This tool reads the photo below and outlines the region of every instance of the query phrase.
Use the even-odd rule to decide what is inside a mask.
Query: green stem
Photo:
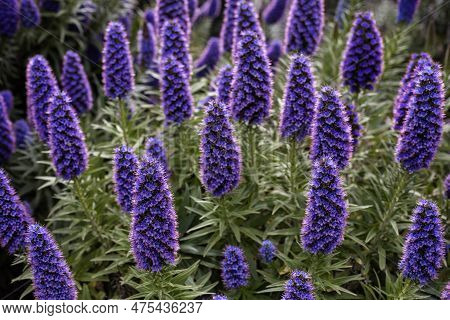
[[[127,110],[125,101],[121,99],[121,100],[118,101],[120,113],[120,126],[122,130],[123,136],[124,141],[127,146],[129,144],[128,131],[128,121],[127,116],[128,118],[128,112]]]
[[[290,183],[291,195],[295,197],[297,190],[296,175],[297,177],[297,164],[298,160],[297,155],[297,143],[294,139],[290,144],[289,153],[289,157],[290,169],[289,173],[290,173],[289,179]]]

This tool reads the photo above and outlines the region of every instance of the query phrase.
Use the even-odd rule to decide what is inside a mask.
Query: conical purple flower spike
[[[154,137],[151,137],[147,139],[145,146],[145,152],[147,157],[157,159],[163,170],[163,173],[168,177],[170,176],[170,172],[167,158],[165,149],[162,141],[158,138]]]
[[[238,186],[240,178],[241,168],[241,159],[240,148],[236,139],[233,126],[230,120],[228,112],[224,104],[213,100],[207,106],[201,134],[201,138],[200,149],[201,153],[200,162],[200,170],[201,180],[206,189],[215,196],[220,197],[230,192]]]
[[[338,246],[342,243],[348,215],[347,206],[345,200],[345,193],[341,184],[338,170],[333,161],[329,158],[324,158],[313,163],[311,182],[308,193],[308,198],[305,216],[301,230],[301,239],[303,248],[308,251],[314,254],[320,253],[329,254]]]
[[[191,27],[188,4],[188,0],[157,0],[156,7],[157,17],[157,21],[159,29],[159,33],[162,34],[162,29],[167,22],[172,21],[177,21],[181,29],[185,34],[187,39],[191,38],[190,37]]]
[[[2,164],[8,160],[14,152],[16,147],[16,141],[13,126],[9,118],[7,110],[6,105],[2,96],[0,96],[0,164]]]
[[[441,293],[441,300],[450,300],[450,280],[443,289]]]
[[[450,173],[445,179],[444,184],[444,188],[445,194],[447,199],[450,199]]]
[[[396,159],[402,166],[406,170],[411,173],[430,166],[431,162],[434,158],[440,144],[443,132],[444,104],[444,89],[440,67],[438,64],[424,60],[420,60],[415,70],[415,74],[414,87],[411,99],[408,105],[408,109],[403,128],[397,143],[396,154]]]
[[[310,129],[314,114],[315,107],[317,102],[317,98],[315,88],[315,81],[312,73],[309,59],[304,55],[293,55],[286,85],[284,96],[283,108],[281,112],[280,129],[282,138],[294,138],[297,142],[301,142],[306,136],[310,134]]]
[[[277,250],[276,246],[269,240],[264,240],[261,245],[258,252],[261,259],[264,263],[271,263],[276,256]]]
[[[249,269],[243,250],[239,247],[227,245],[223,254],[223,259],[221,263],[221,273],[222,281],[226,289],[230,290],[233,289],[237,289],[248,285],[248,280],[250,276]]]
[[[181,65],[184,74],[188,76],[189,80],[191,73],[191,56],[189,52],[189,44],[186,36],[183,30],[179,24],[176,20],[166,21],[162,29],[161,40],[162,41],[161,48],[161,58],[162,60],[166,59],[170,56],[174,56]]]
[[[317,161],[324,157],[330,157],[340,171],[347,166],[352,155],[352,141],[351,130],[346,113],[345,108],[340,99],[338,92],[329,87],[323,87],[320,93],[319,99],[312,126],[312,142],[310,154],[312,161]]]
[[[155,272],[159,272],[167,264],[174,265],[179,245],[177,227],[177,219],[171,192],[165,176],[158,160],[145,156],[139,165],[133,201],[134,205],[130,235],[130,240],[133,254],[139,269]]]
[[[198,4],[198,1],[196,0],[188,0],[188,9],[190,18],[194,17]]]
[[[220,70],[218,75],[216,79],[217,93],[218,101],[223,103],[224,104],[228,107],[230,103],[231,93],[231,89],[233,77],[233,68],[228,64],[223,66]]]
[[[69,267],[54,238],[46,228],[37,224],[33,224],[29,226],[26,240],[28,252],[28,259],[31,269],[35,298],[39,300],[77,300],[77,292],[75,283]]]
[[[225,8],[223,21],[221,29],[220,38],[221,42],[220,44],[221,52],[231,52],[234,45],[234,31],[236,22],[237,12],[238,6],[241,0],[226,0],[225,4]]]
[[[274,68],[283,54],[283,49],[282,44],[280,40],[273,40],[270,44],[267,49],[267,54],[269,59],[271,63],[272,68]]]
[[[288,0],[271,0],[270,2],[264,10],[263,15],[264,21],[268,24],[274,24],[281,20],[284,14],[285,8],[287,5]]]
[[[13,108],[14,102],[14,98],[11,91],[9,90],[2,90],[4,91],[0,91],[0,96],[3,97],[6,107],[8,114]]]
[[[102,60],[103,68],[102,76],[105,94],[110,99],[126,99],[134,89],[134,73],[128,40],[122,23],[118,22],[110,22],[107,27],[104,39],[104,44]]]
[[[86,169],[88,165],[88,158],[87,149],[83,132],[81,130],[77,116],[70,104],[70,98],[64,92],[56,91],[52,100],[49,111],[48,124],[50,154],[57,176],[67,180],[73,179],[81,175]]]
[[[48,138],[48,130],[47,126],[50,102],[56,90],[58,90],[57,83],[52,71],[46,59],[40,55],[36,55],[30,59],[27,66],[26,77],[28,116],[32,121],[40,138],[43,142],[47,142]]]
[[[438,207],[432,201],[420,200],[413,212],[411,219],[412,223],[406,236],[402,258],[400,262],[399,267],[404,277],[418,282],[423,285],[438,277],[438,270],[441,268],[445,253],[444,249],[445,245],[443,230]]]
[[[156,42],[156,37],[153,25],[149,23],[145,23],[142,29],[138,34],[138,64],[143,67],[147,69],[153,68],[155,64],[156,50],[157,43]]]
[[[269,115],[272,103],[272,74],[264,43],[255,32],[248,30],[241,33],[238,49],[234,58],[235,63],[232,87],[231,109],[234,118],[249,124],[261,124],[264,119]]]
[[[211,71],[212,71],[220,59],[221,54],[219,45],[219,39],[215,37],[211,37],[201,55],[195,63],[195,68],[200,70],[195,74],[199,77],[202,77],[206,75]]]
[[[291,274],[290,278],[286,283],[284,292],[282,296],[282,300],[315,300],[314,291],[314,287],[312,283],[311,276],[307,273],[303,271],[299,270],[293,270]]]
[[[153,9],[147,9],[144,14],[145,22],[149,23],[154,27],[152,28],[156,29],[157,21],[156,15],[155,14],[155,10]]]
[[[93,100],[92,91],[85,71],[80,58],[78,54],[72,51],[67,51],[64,57],[61,79],[61,82],[63,89],[71,99],[72,105],[77,113],[80,114],[91,110],[93,106]]]
[[[412,22],[415,13],[418,6],[420,2],[420,0],[398,0],[398,5],[397,22],[400,23],[406,23],[408,24]]]
[[[398,131],[402,129],[407,112],[409,103],[413,94],[414,87],[415,81],[414,76],[415,69],[420,59],[421,60],[426,60],[431,63],[432,60],[428,53],[423,53],[419,54],[412,54],[410,59],[405,73],[401,81],[398,91],[394,106],[393,124],[393,128]]]
[[[12,186],[9,178],[5,171],[0,167],[0,245],[6,249],[11,254],[13,254],[25,246],[25,238],[29,223],[32,223],[32,219],[16,192]]]
[[[117,202],[123,211],[127,213],[132,213],[133,209],[133,203],[132,203],[134,188],[134,183],[136,180],[138,165],[138,159],[132,148],[123,145],[123,146],[116,148],[114,153],[113,170],[114,174],[113,175],[114,187]]]
[[[349,105],[345,105],[346,116],[347,116],[351,131],[353,151],[354,152],[359,143],[359,139],[361,136],[361,132],[363,128],[361,124],[359,122],[359,117],[355,107],[353,104],[347,104]]]
[[[21,23],[23,27],[28,28],[32,28],[40,24],[41,19],[39,9],[36,4],[34,0],[21,0],[20,12],[21,18]]]
[[[16,147],[21,149],[25,147],[27,143],[31,138],[31,131],[29,126],[26,120],[22,119],[18,119],[14,124],[14,129],[16,140]]]
[[[18,0],[2,0],[0,3],[0,34],[9,37],[13,37],[18,30],[19,22],[19,4]]]
[[[308,55],[312,55],[317,49],[322,37],[324,22],[324,5],[323,0],[293,0],[290,9],[285,32],[285,52],[296,52]]]
[[[344,85],[350,87],[350,92],[358,92],[362,90],[373,90],[383,71],[383,42],[375,21],[371,12],[363,12],[356,15],[348,40],[341,65],[341,75]]]

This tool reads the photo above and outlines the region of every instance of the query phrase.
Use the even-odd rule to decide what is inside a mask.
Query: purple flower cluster
[[[158,138],[154,137],[151,137],[147,139],[145,146],[145,152],[147,157],[155,159],[158,161],[162,169],[164,174],[168,177],[170,176],[170,171],[166,154],[166,150],[165,149],[162,141]]]
[[[423,168],[428,168],[436,153],[439,146],[443,132],[444,104],[444,90],[441,73],[439,65],[427,60],[420,60],[416,68],[413,93],[408,104],[408,108],[402,131],[398,140],[396,151],[396,160],[409,172],[417,171]]]
[[[13,37],[18,30],[19,22],[19,4],[18,0],[2,0],[0,3],[0,34],[9,37]]]
[[[78,54],[72,51],[67,51],[64,57],[61,78],[61,83],[63,89],[71,99],[72,105],[77,113],[80,114],[91,110],[93,105],[93,100],[92,91],[85,71]]]
[[[29,226],[26,238],[28,259],[31,269],[35,298],[39,300],[77,300],[77,292],[75,283],[69,267],[55,240],[46,228],[37,224],[33,224]]]
[[[56,91],[51,101],[48,116],[48,123],[49,143],[51,159],[55,168],[57,176],[66,180],[70,180],[81,175],[86,169],[88,165],[88,157],[84,134],[81,130],[78,118],[71,105],[70,98],[63,91]]]
[[[235,63],[232,86],[231,110],[234,118],[250,124],[261,124],[264,119],[269,115],[272,103],[272,73],[270,69],[270,64],[264,43],[256,33],[250,30],[242,32],[237,50],[234,59]]]
[[[369,90],[373,90],[375,84],[378,80],[383,70],[383,42],[375,21],[371,12],[365,12],[357,14],[352,27],[341,65],[341,76],[343,80],[343,84],[350,87],[350,92],[358,92],[365,89]]]
[[[398,4],[397,21],[399,23],[406,23],[408,24],[412,22],[415,13],[418,6],[420,2],[420,0],[398,0]]]
[[[11,254],[13,254],[24,247],[26,234],[29,224],[32,223],[32,219],[16,192],[12,186],[7,174],[1,167],[0,169],[0,245],[6,249]]]
[[[324,158],[313,163],[311,182],[308,193],[308,198],[305,216],[301,230],[301,235],[302,245],[304,249],[314,254],[320,253],[327,254],[331,253],[343,241],[346,222],[348,215],[347,206],[345,200],[345,192],[340,182],[339,172],[334,163],[330,158]]]
[[[201,150],[200,165],[200,170],[201,180],[206,189],[215,196],[222,196],[228,193],[237,187],[239,183],[241,170],[241,159],[240,148],[236,139],[233,126],[230,120],[226,106],[221,102],[213,100],[207,105],[201,133],[200,152]]]
[[[272,40],[267,49],[267,54],[269,59],[271,63],[272,68],[274,68],[283,54],[283,49],[281,41],[277,39],[273,40],[273,42]]]
[[[211,71],[212,71],[218,62],[221,56],[219,39],[215,37],[211,37],[201,55],[195,63],[195,69],[199,69],[196,74],[198,77],[202,77],[206,75]]]
[[[311,276],[307,273],[303,271],[299,270],[293,270],[290,276],[290,278],[286,283],[284,292],[282,296],[282,300],[315,300],[314,291],[314,287],[312,283]]]
[[[147,9],[144,13],[145,22],[150,23],[154,28],[155,30],[157,23],[155,14],[155,10],[153,9]]]
[[[301,142],[306,136],[310,134],[310,128],[313,120],[315,107],[317,102],[314,77],[311,71],[311,65],[309,59],[304,55],[293,55],[290,67],[286,86],[284,96],[280,122],[280,130],[282,138],[294,138],[297,142]]]
[[[19,148],[24,148],[27,144],[30,139],[31,139],[31,135],[30,128],[26,120],[22,119],[18,119],[13,125],[15,134],[16,142],[16,147]]]
[[[293,0],[290,9],[285,32],[285,52],[296,52],[308,55],[312,55],[317,49],[322,37],[324,22],[324,5],[323,0]]]
[[[157,0],[156,6],[157,20],[159,30],[158,30],[161,35],[162,29],[167,22],[172,21],[177,21],[181,29],[185,34],[188,40],[190,36],[191,24],[189,15],[188,0]]]
[[[231,93],[231,89],[233,77],[233,70],[231,65],[227,64],[228,65],[225,65],[221,68],[215,81],[217,86],[217,93],[218,101],[223,103],[228,107],[230,103]]]
[[[107,27],[104,39],[104,45],[102,58],[103,70],[102,75],[105,94],[109,99],[123,99],[129,96],[134,89],[134,73],[129,44],[123,25],[119,22],[110,22]]]
[[[11,91],[9,90],[2,90],[4,91],[0,91],[0,96],[3,97],[6,107],[8,114],[13,108],[14,102],[14,98]]]
[[[179,23],[176,20],[166,21],[162,29],[161,40],[161,56],[160,54],[162,60],[166,59],[170,56],[175,57],[177,61],[181,64],[183,73],[189,78],[191,74],[191,56],[189,52],[189,44],[188,39],[185,34]]]
[[[188,6],[189,16],[192,18],[195,14],[198,4],[198,1],[196,0],[188,0]]]
[[[241,287],[247,286],[249,277],[250,277],[249,268],[243,250],[239,247],[228,245],[225,249],[223,255],[223,259],[221,265],[221,275],[223,283],[226,289],[230,290],[233,289],[237,289]]]
[[[228,297],[226,295],[220,294],[215,294],[212,296],[212,300],[228,300]]]
[[[0,96],[0,164],[2,164],[8,160],[14,152],[16,147],[16,141],[13,126],[9,118],[6,105],[2,96]]]
[[[348,164],[352,154],[352,139],[350,126],[346,114],[345,108],[341,101],[337,91],[329,87],[323,87],[320,93],[319,99],[312,126],[312,142],[310,154],[312,161],[317,161],[324,157],[329,157],[332,159],[339,170],[345,168]]]
[[[440,218],[439,210],[435,203],[425,200],[420,200],[413,212],[411,219],[412,223],[406,236],[402,257],[399,266],[403,276],[418,282],[423,285],[434,279],[438,276],[438,271],[442,264],[445,254],[444,248],[445,242],[443,232],[443,227]]]
[[[359,140],[362,134],[361,132],[363,128],[359,121],[359,117],[355,107],[353,104],[349,103],[344,106],[350,127],[352,140],[353,152],[355,151],[357,146],[358,146]]]
[[[133,200],[134,205],[132,219],[130,235],[130,240],[133,254],[135,258],[138,268],[149,271],[156,272],[161,271],[166,264],[175,264],[175,260],[179,245],[177,227],[177,219],[172,196],[168,183],[158,160],[149,157],[145,157],[140,163],[138,169]]]
[[[234,45],[234,33],[236,21],[238,6],[241,0],[226,0],[225,5],[224,17],[223,20],[220,35],[220,39],[221,43],[220,44],[221,52],[231,52]]]
[[[441,300],[450,300],[450,280],[443,289],[441,293]]]
[[[268,24],[274,24],[281,20],[281,18],[282,18],[288,1],[286,0],[271,0],[270,2],[264,10],[263,13],[263,17],[264,21]]]
[[[34,0],[21,0],[20,11],[21,19],[21,23],[23,27],[28,28],[32,28],[40,24],[41,19],[39,9],[36,4]]]
[[[261,245],[258,252],[261,259],[264,263],[271,263],[276,256],[277,250],[276,246],[274,245],[272,241],[268,240],[264,240]]]
[[[132,148],[123,145],[115,149],[113,165],[113,175],[114,187],[117,202],[123,211],[127,213],[132,213],[133,209],[133,199],[134,183],[136,179],[138,164],[138,159]]]
[[[138,37],[138,64],[143,67],[147,69],[151,69],[154,67],[156,54],[156,50],[157,45],[155,31],[153,25],[150,23],[144,23],[142,30],[139,30]]]

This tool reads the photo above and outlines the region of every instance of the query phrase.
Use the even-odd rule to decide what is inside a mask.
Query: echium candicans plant
[[[62,89],[67,93],[71,100],[72,106],[78,114],[81,114],[91,110],[93,105],[93,97],[91,87],[90,85],[80,57],[76,52],[69,50],[64,56],[61,78]]]
[[[147,69],[150,69],[154,67],[157,47],[156,37],[154,28],[152,24],[147,22],[143,25],[142,29],[138,33],[138,57],[137,61],[139,65]]]
[[[276,246],[274,245],[272,241],[268,240],[264,240],[261,245],[261,246],[258,251],[260,259],[265,263],[271,263],[276,256],[277,250]]]
[[[29,126],[26,120],[22,119],[18,119],[13,125],[15,134],[16,142],[16,147],[19,148],[24,148],[30,140],[31,138],[31,131]]]
[[[171,55],[167,57],[163,57],[160,66],[160,76],[161,74],[160,86],[162,106],[165,116],[165,123],[181,123],[192,116],[193,100],[189,84],[189,77],[183,65],[177,60],[175,56]]]
[[[402,78],[397,94],[394,104],[393,119],[393,128],[398,131],[402,129],[407,112],[409,103],[412,97],[415,83],[415,70],[418,64],[419,60],[426,60],[432,63],[432,60],[428,53],[422,53],[418,54],[412,54],[409,61],[406,71]]]
[[[59,90],[55,92],[50,104],[48,120],[49,143],[51,159],[57,175],[65,180],[71,180],[81,175],[87,169],[88,163],[88,154],[84,135],[81,129],[77,115],[71,105],[70,99],[66,93]]]
[[[314,112],[317,102],[317,96],[315,88],[315,81],[311,69],[311,65],[308,57],[302,54],[295,54],[292,57],[285,89],[280,122],[280,130],[282,138],[292,138],[301,143],[305,137],[310,134],[310,128],[314,116]]]
[[[352,93],[358,92],[362,90],[373,90],[383,71],[383,42],[375,21],[372,12],[361,12],[357,14],[352,26],[343,57],[340,68],[341,75],[344,85],[349,87]]]
[[[136,179],[138,164],[138,159],[134,152],[133,148],[123,145],[116,148],[114,152],[113,167],[113,174],[114,188],[117,202],[123,211],[127,213],[132,213],[133,209],[133,202],[134,183]]]
[[[37,6],[35,2],[35,0],[21,0],[20,10],[21,20],[21,25],[26,28],[32,28],[40,24],[41,19],[40,14],[39,8]]]
[[[231,99],[231,110],[234,118],[249,124],[261,124],[264,119],[268,117],[272,103],[272,74],[269,61],[264,43],[258,35],[253,30],[248,30],[241,33],[239,44],[234,57],[235,65],[234,64]]]
[[[269,45],[268,44],[267,53],[268,57],[271,63],[272,68],[274,68],[277,64],[283,53],[283,49],[281,40],[276,39],[272,41],[271,41]]]
[[[324,22],[324,4],[323,0],[292,0],[286,27],[284,44],[285,48],[285,52],[296,52],[308,55],[312,55],[317,49],[322,37]]]
[[[352,156],[352,141],[351,130],[343,103],[342,103],[338,92],[330,87],[323,87],[320,93],[311,129],[312,142],[311,146],[310,155],[312,161],[317,161],[324,157],[330,157],[334,162],[339,171],[347,166]]]
[[[435,156],[441,141],[443,132],[444,104],[444,86],[442,81],[442,77],[439,65],[426,59],[419,61],[415,71],[414,87],[411,99],[409,102],[407,113],[404,124],[397,143],[396,152],[396,159],[402,166],[406,170],[411,173],[424,168],[428,168]]]
[[[301,239],[302,245],[305,250],[314,254],[322,253],[329,254],[338,246],[343,242],[344,235],[348,214],[344,190],[339,176],[339,172],[334,163],[330,158],[323,158],[313,163],[311,179],[308,192],[306,210],[301,229]]]
[[[23,203],[20,199],[12,185],[8,176],[4,169],[0,168],[0,245],[4,248],[11,254],[12,254],[25,247],[25,241],[28,225],[32,223],[32,219]]]
[[[199,70],[195,73],[198,77],[202,77],[206,75],[212,71],[215,67],[219,60],[221,55],[220,48],[219,39],[215,37],[211,37],[208,42],[200,57],[196,60],[195,64],[195,68]]]
[[[224,103],[213,100],[206,106],[205,115],[201,131],[200,152],[200,172],[201,180],[207,191],[218,197],[225,195],[237,187],[239,183],[241,170],[241,157],[240,148],[237,141],[227,108]]]
[[[159,34],[161,34],[163,26],[169,21],[177,21],[181,29],[185,34],[187,39],[191,38],[190,37],[191,27],[191,23],[189,15],[188,0],[157,0],[156,7],[156,14]]]
[[[183,69],[183,73],[187,75],[189,80],[191,73],[191,65],[192,61],[191,56],[189,52],[189,41],[180,25],[177,20],[170,20],[165,23],[162,29],[162,33],[160,38],[161,44],[161,52],[160,54],[161,60],[168,58],[170,56],[174,56],[181,65]]]
[[[174,201],[165,175],[158,160],[150,157],[144,156],[144,158],[140,161],[137,174],[133,199],[133,210],[130,234],[130,239],[132,251],[138,268],[144,270],[155,272],[159,272],[167,265],[174,265],[179,245],[177,226],[177,218],[174,206]]]
[[[315,300],[314,291],[314,287],[312,282],[311,277],[308,273],[301,270],[293,270],[290,275],[290,279],[286,282],[283,294],[282,295],[282,300]]]
[[[19,6],[20,8],[19,0],[2,0],[0,3],[0,34],[9,37],[13,37],[16,33],[18,29],[20,17],[19,16]]]
[[[248,285],[248,281],[250,277],[249,268],[245,255],[242,249],[236,246],[228,245],[225,249],[223,254],[223,258],[221,264],[221,275],[222,281],[226,289],[231,290],[240,288]]]
[[[27,107],[28,118],[32,120],[33,126],[36,130],[40,139],[44,142],[48,142],[48,129],[47,125],[49,112],[50,102],[56,90],[58,89],[56,80],[47,60],[42,55],[36,55],[30,59],[27,66],[26,75],[27,100],[28,108]]]
[[[102,57],[102,74],[104,90],[106,96],[111,99],[126,99],[134,89],[134,73],[129,44],[125,30],[122,24],[118,22],[110,22],[107,27],[104,39],[104,45]]]
[[[287,0],[271,0],[264,10],[263,13],[263,17],[264,21],[268,24],[274,24],[281,20],[283,16],[285,9],[286,6],[288,2]]]
[[[222,23],[220,35],[220,44],[221,52],[231,52],[234,45],[234,32],[238,6],[241,0],[226,0],[225,5],[223,22]]]
[[[6,105],[4,101],[3,97],[0,96],[0,165],[7,161],[11,156],[14,152],[16,148],[16,140],[13,126],[8,114]]]
[[[350,125],[352,140],[353,151],[354,153],[359,143],[359,140],[362,134],[361,132],[363,128],[361,124],[360,125],[359,117],[358,113],[354,104],[350,103],[344,105],[345,109],[348,120],[349,125]]]
[[[231,65],[227,64],[221,68],[215,81],[218,101],[223,103],[227,106],[229,106],[230,102],[231,94],[231,88],[233,77],[233,69]]]
[[[160,165],[163,170],[163,173],[168,177],[170,176],[170,172],[167,155],[166,156],[166,151],[162,141],[159,138],[155,137],[149,137],[146,141],[145,148],[145,152],[146,156],[154,159],[158,160]]]
[[[431,201],[421,199],[413,211],[411,219],[412,224],[407,233],[403,249],[403,254],[399,266],[402,273],[403,277],[416,281],[423,285],[438,277],[438,271],[442,265],[445,254],[445,242],[442,223],[440,217],[439,210],[436,204]]]
[[[28,229],[26,240],[28,262],[31,268],[32,278],[35,298],[39,300],[77,300],[77,292],[76,285],[69,267],[61,251],[58,246],[56,241],[46,228],[37,224],[31,224]]]
[[[406,23],[408,24],[412,22],[413,18],[418,6],[419,6],[420,0],[398,0],[398,4],[397,21],[399,23]]]
[[[14,98],[12,92],[9,90],[3,90],[1,91],[0,92],[0,96],[3,97],[6,107],[8,114],[13,108],[14,102]]]

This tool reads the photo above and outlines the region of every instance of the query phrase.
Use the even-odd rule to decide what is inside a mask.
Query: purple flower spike
[[[145,156],[139,165],[133,198],[134,204],[130,235],[130,240],[133,254],[139,269],[155,272],[159,272],[167,264],[174,265],[179,245],[177,226],[177,219],[172,196],[168,183],[158,160]]]
[[[317,102],[317,98],[315,88],[315,81],[311,69],[311,65],[307,56],[300,54],[292,57],[289,73],[284,95],[283,108],[281,112],[280,130],[282,138],[294,138],[298,143],[302,142],[305,137],[310,134],[310,128],[313,120],[315,107]]]
[[[56,175],[66,180],[71,180],[81,175],[86,169],[88,165],[88,158],[87,149],[83,132],[81,130],[78,118],[70,104],[70,98],[64,92],[56,91],[52,100],[48,118],[49,142],[51,158],[56,171]]]
[[[71,99],[72,105],[77,113],[80,114],[91,110],[93,106],[93,100],[92,91],[85,71],[80,58],[78,54],[72,51],[67,51],[64,57],[61,79],[61,82],[63,89]]]
[[[444,188],[445,194],[447,199],[450,199],[450,173],[445,179],[444,184]]]
[[[197,14],[195,18],[195,20],[197,20],[203,17],[217,18],[220,14],[221,8],[221,1],[219,0],[207,0],[207,1],[203,3],[203,5],[199,8],[199,12]]]
[[[280,40],[273,40],[268,47],[267,52],[268,57],[271,63],[272,68],[274,68],[283,54],[283,49],[282,44]]]
[[[212,296],[212,300],[228,300],[228,297],[226,295],[220,294],[215,294]]]
[[[176,58],[181,65],[184,74],[188,76],[189,80],[191,73],[191,56],[189,52],[189,46],[187,38],[183,30],[179,24],[176,20],[166,21],[162,30],[161,41],[162,41],[161,50],[161,59],[165,59],[172,55]]]
[[[264,263],[271,263],[276,256],[277,250],[276,246],[269,240],[264,240],[261,245],[260,249],[259,250],[259,255],[261,259]]]
[[[341,184],[339,173],[333,161],[329,158],[323,158],[313,164],[311,181],[308,193],[308,198],[305,216],[301,230],[301,239],[303,248],[308,251],[314,254],[322,253],[329,254],[338,246],[342,243],[348,215],[347,206],[345,200],[345,193]]]
[[[443,289],[441,293],[441,300],[450,300],[450,280]]]
[[[357,14],[352,26],[341,65],[341,75],[344,85],[350,87],[350,91],[354,93],[365,89],[369,90],[373,90],[381,75],[383,70],[383,44],[381,36],[373,16],[372,12],[364,12]]]
[[[236,22],[237,12],[238,6],[241,0],[226,0],[225,4],[225,8],[223,21],[221,29],[220,37],[221,43],[220,42],[221,52],[231,52],[234,45],[233,43],[234,37],[234,31]]]
[[[239,247],[227,245],[223,254],[223,259],[221,265],[221,275],[223,283],[226,289],[230,290],[233,289],[237,289],[248,285],[248,280],[250,276],[249,269],[243,250]]]
[[[31,217],[12,186],[9,178],[5,171],[0,167],[0,245],[6,249],[11,254],[13,254],[25,246],[25,239],[28,226],[32,221]]]
[[[234,118],[249,124],[261,124],[264,119],[269,115],[272,103],[272,74],[264,43],[256,33],[248,29],[241,34],[238,49],[234,57],[235,65],[233,74],[231,108],[232,112]]]
[[[14,129],[16,140],[16,147],[22,149],[27,145],[28,141],[30,141],[31,137],[31,133],[30,128],[26,120],[22,119],[18,119],[14,124]]]
[[[11,91],[9,90],[2,90],[4,91],[0,91],[0,96],[3,97],[6,107],[8,114],[13,109],[14,103],[14,98]]]
[[[347,104],[349,105],[345,105],[346,116],[347,116],[351,131],[353,151],[354,152],[359,143],[359,139],[361,136],[361,132],[363,128],[361,124],[359,122],[359,117],[355,107],[353,104]]]
[[[394,106],[393,127],[395,130],[400,131],[403,127],[404,122],[407,112],[409,103],[413,94],[414,86],[415,82],[414,76],[415,68],[417,67],[419,60],[425,60],[431,63],[432,60],[428,53],[421,53],[419,54],[412,54],[410,59],[405,73],[401,81],[398,91]]]
[[[16,147],[16,141],[13,126],[9,118],[7,110],[6,105],[2,96],[0,96],[0,164],[2,164],[8,160],[14,152]]]
[[[134,89],[134,73],[128,40],[122,23],[118,22],[110,22],[107,27],[104,39],[104,46],[102,58],[103,70],[102,75],[105,94],[109,99],[126,99]]]
[[[176,20],[188,40],[190,37],[191,27],[188,4],[188,0],[157,0],[156,6],[157,14],[157,20],[160,34],[162,33],[162,29],[167,22]]]
[[[162,141],[158,138],[154,137],[151,137],[147,139],[145,146],[145,152],[147,157],[156,159],[159,163],[160,164],[164,174],[168,177],[170,176],[170,172],[167,158],[165,149]]]
[[[21,0],[20,12],[21,16],[21,23],[23,27],[28,28],[32,28],[40,24],[41,19],[39,9],[36,4],[34,0]]]
[[[155,14],[155,10],[153,9],[147,9],[144,14],[145,22],[150,23],[153,27],[155,30],[157,23]]]
[[[232,66],[228,64],[223,66],[220,70],[218,75],[215,81],[216,83],[217,89],[217,93],[218,101],[223,103],[224,104],[228,107],[230,103],[231,93],[231,89],[233,77],[233,71]]]
[[[287,0],[271,0],[271,1],[264,10],[263,15],[264,21],[268,24],[274,24],[281,20],[281,18],[282,18],[287,4]]]
[[[286,282],[285,286],[285,290],[282,296],[282,300],[315,300],[314,291],[314,287],[312,283],[311,276],[307,273],[303,271],[299,270],[293,270],[291,274],[290,279]]]
[[[311,130],[312,140],[310,155],[312,161],[317,161],[324,157],[331,157],[339,170],[343,169],[347,166],[352,155],[352,145],[353,145],[350,125],[347,118],[345,108],[341,101],[337,91],[329,87],[324,87],[321,91]]]
[[[201,139],[200,148],[201,152],[200,163],[200,170],[201,180],[206,189],[215,196],[220,197],[230,192],[238,186],[240,178],[241,168],[241,159],[240,148],[236,139],[233,126],[230,120],[228,112],[224,104],[213,100],[207,105],[201,133]]]
[[[404,277],[418,282],[423,285],[438,277],[438,270],[442,267],[442,262],[445,256],[445,243],[443,231],[443,227],[441,221],[438,207],[432,201],[420,200],[414,210],[411,218],[412,224],[410,227],[404,243],[403,254],[400,262],[399,267]]]
[[[19,4],[18,0],[2,0],[0,3],[0,34],[9,37],[13,37],[18,30],[19,22]]]
[[[198,4],[198,1],[196,0],[188,0],[188,9],[190,18],[194,17]]]
[[[444,89],[440,67],[438,64],[424,60],[420,60],[415,70],[414,83],[414,87],[411,99],[408,105],[407,113],[402,131],[398,140],[396,151],[396,159],[402,166],[406,170],[411,173],[424,168],[428,168],[435,156],[441,141],[443,130],[444,106],[445,102],[444,97]]]
[[[133,200],[134,183],[136,179],[138,164],[138,160],[133,149],[123,145],[123,146],[116,148],[114,153],[113,170],[114,174],[113,175],[114,187],[117,202],[123,211],[127,213],[132,213],[133,207],[132,198]]]
[[[77,295],[76,286],[70,269],[54,238],[46,228],[37,224],[33,224],[29,226],[26,239],[28,255],[28,259],[31,269],[35,298],[39,300],[77,300]]]
[[[44,142],[48,142],[48,130],[47,126],[50,102],[56,90],[58,90],[57,83],[49,64],[45,58],[39,54],[30,59],[27,66],[26,77],[28,116],[32,121],[40,138]]]
[[[285,52],[296,52],[308,55],[312,55],[317,49],[322,37],[324,22],[324,5],[323,0],[293,0],[290,9],[285,32]]]
[[[151,69],[155,66],[156,48],[156,37],[154,29],[152,24],[146,23],[140,31],[139,29],[138,38],[138,64],[143,67],[147,69]]]
[[[420,0],[398,0],[398,5],[397,22],[400,23],[404,23],[408,24],[412,22],[415,13],[418,6],[420,2]]]
[[[196,74],[198,77],[202,77],[208,74],[215,67],[219,60],[221,55],[219,44],[219,39],[215,37],[211,37],[208,42],[207,45],[199,58],[195,63],[195,68],[200,70]]]

